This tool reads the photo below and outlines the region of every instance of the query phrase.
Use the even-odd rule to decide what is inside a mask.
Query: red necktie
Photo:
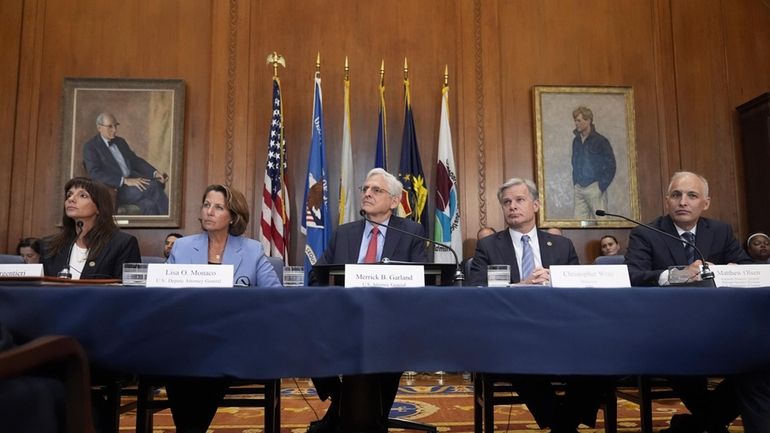
[[[378,229],[376,226],[371,229],[371,235],[369,243],[364,259],[364,263],[377,263],[377,256],[378,234]]]

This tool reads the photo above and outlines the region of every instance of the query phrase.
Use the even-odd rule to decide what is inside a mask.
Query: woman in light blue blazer
[[[281,285],[273,267],[267,259],[260,243],[252,239],[242,236],[249,222],[249,212],[246,200],[242,193],[225,185],[215,184],[207,187],[204,193],[199,217],[203,233],[180,238],[175,242],[167,261],[172,264],[228,264],[234,267],[234,285],[267,287]],[[181,378],[167,382],[166,387],[173,418],[178,433],[192,433],[205,432],[210,424],[220,403],[224,397],[228,384],[227,380]]]
[[[249,210],[244,196],[238,191],[225,185],[215,184],[207,187],[203,195],[201,210],[199,219],[204,232],[194,235],[181,238],[175,242],[167,262],[173,264],[223,264],[234,265],[234,285],[268,287],[281,285],[274,269],[266,257],[260,242],[243,236],[249,220]]]

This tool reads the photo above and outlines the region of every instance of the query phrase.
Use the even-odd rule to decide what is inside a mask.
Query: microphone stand
[[[448,249],[453,254],[455,262],[455,273],[453,279],[454,286],[462,286],[465,278],[457,253],[450,247],[435,241],[426,237],[420,236],[401,229],[374,221],[368,218],[366,213],[364,210],[360,210],[359,214],[364,218],[364,220],[374,225],[384,227],[387,229],[391,229],[400,233],[428,242],[434,246],[434,253],[435,251],[435,247],[438,246]],[[381,260],[382,263],[400,263],[386,258]]]
[[[76,221],[76,232],[77,236],[73,242],[70,246],[66,259],[67,261],[64,268],[57,274],[58,278],[68,279],[72,279],[72,275],[70,271],[70,261],[72,252],[75,244],[80,237],[82,233],[84,223],[81,221]]]
[[[634,220],[622,215],[618,214],[609,213],[603,210],[596,210],[595,213],[598,216],[611,216],[620,218],[668,237],[676,240],[692,247],[702,262],[702,267],[700,273],[701,280],[708,281],[710,286],[714,286],[713,280],[714,278],[714,272],[710,269],[705,257],[695,244],[679,237],[673,235],[650,225]]]

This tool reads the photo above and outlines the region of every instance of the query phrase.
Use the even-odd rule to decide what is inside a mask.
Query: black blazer
[[[358,260],[365,223],[364,219],[339,226],[334,232],[331,239],[318,264],[355,264]],[[406,235],[395,230],[387,230],[381,257],[393,260],[421,263],[427,262],[427,254],[425,246],[425,242],[415,237]],[[424,236],[422,225],[415,222],[394,215],[390,217],[389,226],[411,233],[417,236]]]
[[[628,266],[630,281],[633,286],[657,286],[659,275],[671,266],[688,265],[686,253],[682,242],[663,235],[642,226],[638,226],[631,231],[625,262]],[[697,224],[695,244],[703,254],[707,261],[716,264],[724,264],[733,263],[748,264],[753,263],[734,236],[732,230],[729,225],[716,220],[700,217]],[[674,236],[680,238],[670,216],[666,215],[655,219],[650,225]]]
[[[127,263],[141,263],[141,257],[137,239],[133,236],[117,229],[109,242],[95,260],[86,260],[80,279],[99,278],[122,278],[122,264]],[[68,263],[69,248],[64,248],[52,257],[46,257],[45,250],[42,254],[43,258],[44,272],[46,276],[56,276]]]
[[[512,239],[508,228],[478,241],[473,259],[471,263],[471,269],[468,283],[473,286],[480,286],[487,285],[487,265],[494,264],[509,264],[511,271],[511,283],[518,283],[521,279]],[[537,232],[541,259],[543,267],[547,268],[552,265],[579,265],[579,260],[571,239],[539,230]]]

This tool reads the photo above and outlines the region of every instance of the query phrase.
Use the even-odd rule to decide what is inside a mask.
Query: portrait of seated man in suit
[[[84,165],[90,177],[116,190],[118,213],[138,215],[166,215],[169,211],[169,200],[165,190],[165,185],[168,180],[168,175],[158,170],[145,160],[134,153],[125,139],[117,135],[118,122],[114,114],[103,112],[96,117],[97,134],[85,143],[83,150]]]

